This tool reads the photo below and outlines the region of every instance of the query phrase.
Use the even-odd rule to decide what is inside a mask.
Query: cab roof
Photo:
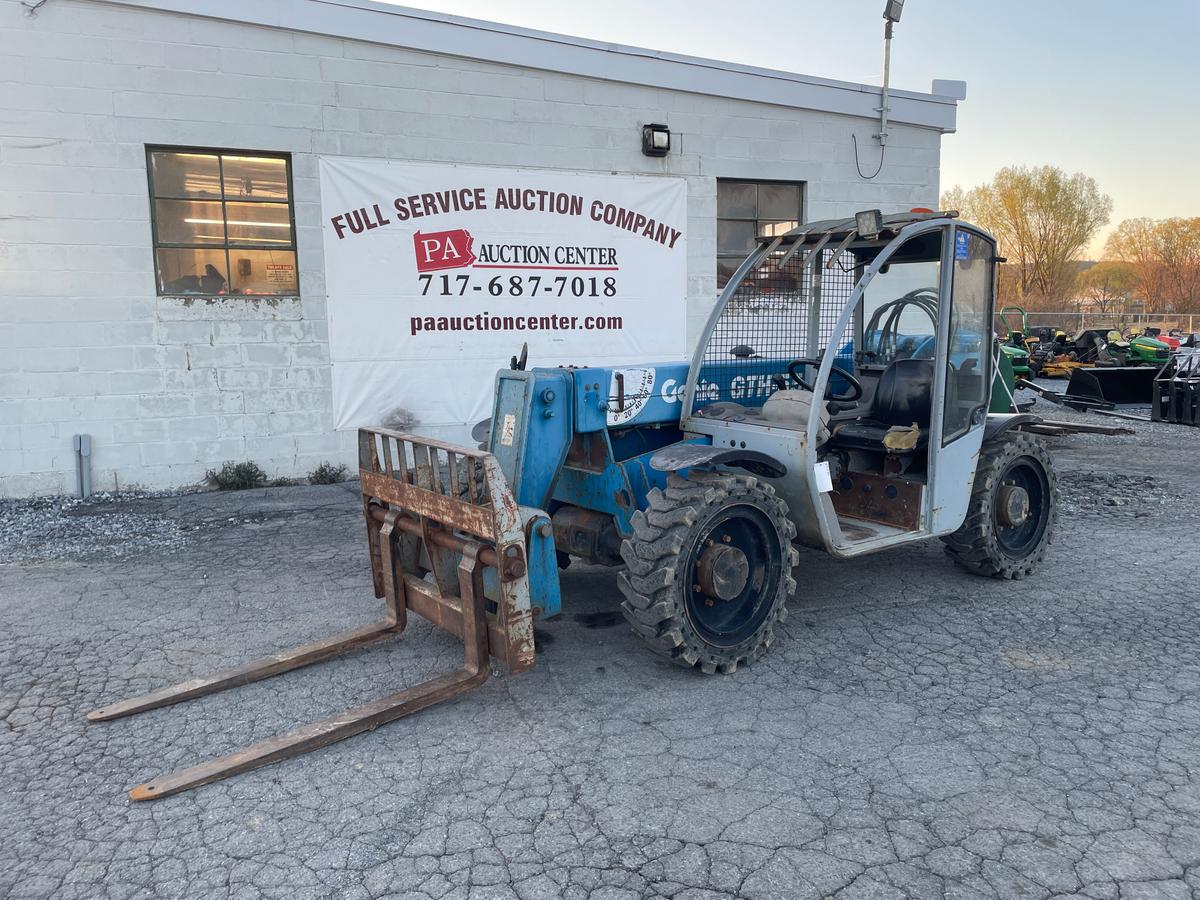
[[[838,242],[857,234],[857,221],[855,217],[844,219],[831,219],[804,223],[781,236],[761,236],[756,239],[761,244],[770,244],[778,239],[785,244],[791,244],[798,241],[806,243],[819,241]],[[914,223],[936,219],[958,218],[959,212],[951,210],[935,212],[910,212],[882,215],[882,227],[877,240],[885,243],[903,228]]]

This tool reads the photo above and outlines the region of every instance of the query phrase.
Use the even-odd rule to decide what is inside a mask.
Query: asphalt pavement
[[[706,677],[672,667],[646,652],[620,619],[613,571],[575,566],[563,574],[564,616],[538,625],[539,664],[526,674],[496,677],[464,697],[311,754],[156,802],[131,803],[125,792],[140,782],[401,688],[458,665],[462,645],[420,620],[401,637],[289,675],[124,720],[88,725],[83,716],[95,707],[376,619],[359,502],[350,485],[117,499],[65,508],[51,552],[0,564],[0,894],[16,898],[595,898],[1009,897],[1180,898],[1200,895],[1200,429],[1133,423],[1138,435],[1049,438],[1062,475],[1064,517],[1045,565],[1026,581],[1001,584],[954,569],[936,541],[847,563],[802,551],[792,611],[766,659],[731,676]],[[114,514],[169,541],[82,526],[87,518]],[[80,520],[80,546],[70,547],[71,519]]]

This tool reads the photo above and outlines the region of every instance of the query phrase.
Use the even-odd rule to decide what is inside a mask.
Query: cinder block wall
[[[324,459],[353,462],[352,434],[333,432],[317,166],[321,154],[687,176],[688,184],[689,338],[695,340],[715,297],[716,178],[804,180],[808,219],[837,216],[875,205],[890,211],[938,202],[939,133],[893,124],[886,167],[877,179],[864,182],[855,171],[850,135],[870,136],[871,121],[489,64],[301,33],[76,0],[52,0],[30,18],[18,0],[0,0],[0,496],[72,492],[74,486],[73,433],[93,435],[96,489],[176,486],[193,483],[225,459],[254,459],[272,475],[302,475]],[[144,145],[191,145],[292,153],[301,297],[285,299],[160,300],[155,293]],[[660,161],[640,154],[640,125],[667,122],[676,136],[677,152]],[[873,142],[866,143],[864,165],[875,161]]]

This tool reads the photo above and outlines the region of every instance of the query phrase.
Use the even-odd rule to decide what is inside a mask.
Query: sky
[[[967,80],[967,100],[959,105],[958,132],[942,138],[942,189],[985,183],[1003,165],[1050,165],[1090,175],[1114,202],[1111,226],[1131,217],[1200,216],[1200,0],[1005,0],[907,0],[893,43],[891,84],[896,88],[928,92],[932,78]],[[595,39],[868,84],[881,83],[883,0],[792,0],[764,5],[692,0],[411,0],[403,5]],[[1101,250],[1107,229],[1092,243],[1093,256]]]

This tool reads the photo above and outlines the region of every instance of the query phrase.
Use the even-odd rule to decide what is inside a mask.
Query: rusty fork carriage
[[[325,746],[467,692],[489,679],[491,657],[496,657],[514,674],[533,666],[535,659],[527,568],[527,526],[498,463],[492,454],[374,427],[358,431],[360,473],[375,596],[386,601],[386,616],[377,622],[96,710],[86,717],[93,722],[116,719],[256,681],[327,659],[371,642],[404,632],[410,610],[464,641],[464,662],[457,670],[229,754],[146,782],[129,791],[134,801],[164,797]]]

